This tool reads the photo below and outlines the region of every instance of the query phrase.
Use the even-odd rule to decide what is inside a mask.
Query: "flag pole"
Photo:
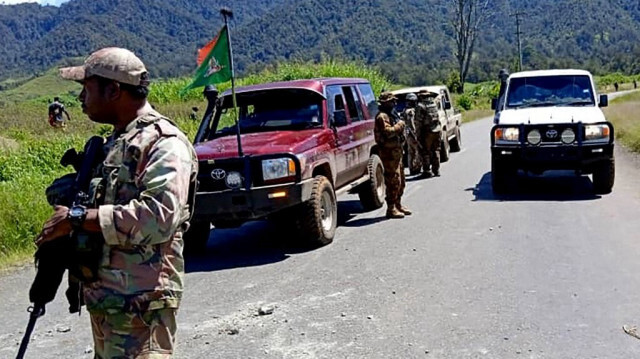
[[[230,66],[231,78],[231,85],[233,105],[234,119],[236,127],[237,142],[238,148],[238,154],[240,158],[244,156],[242,148],[241,138],[241,134],[239,122],[239,115],[237,107],[237,103],[235,89],[235,74],[233,62],[233,55],[231,39],[230,32],[228,24],[228,19],[233,17],[233,12],[228,8],[221,8],[220,12],[224,19],[226,30],[227,35]]]

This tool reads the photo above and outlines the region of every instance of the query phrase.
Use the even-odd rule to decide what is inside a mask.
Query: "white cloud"
[[[43,5],[54,5],[58,6],[63,3],[70,1],[68,0],[0,0],[0,4],[9,5],[31,2],[34,3],[39,3]]]

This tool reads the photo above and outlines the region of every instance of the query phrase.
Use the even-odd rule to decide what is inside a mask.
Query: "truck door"
[[[354,132],[355,150],[356,160],[357,164],[354,167],[352,176],[357,179],[367,172],[367,165],[372,147],[374,142],[373,137],[374,117],[377,112],[377,106],[373,92],[369,84],[362,84],[349,86],[350,95],[347,95],[347,88],[343,86],[343,91],[347,100],[347,103]],[[376,113],[370,114],[367,106],[368,102],[373,102],[376,107]],[[367,94],[366,99],[363,92]]]
[[[335,138],[335,146],[333,150],[334,154],[336,169],[336,180],[335,187],[338,188],[348,181],[346,177],[351,159],[349,158],[349,153],[352,149],[354,136],[346,108],[346,102],[343,94],[342,89],[339,85],[327,86],[326,91],[330,125],[334,132]]]
[[[451,99],[447,90],[443,89],[440,91],[441,95],[442,107],[445,113],[447,130],[447,136],[453,135],[455,126],[456,126],[455,119],[455,115],[451,100]]]

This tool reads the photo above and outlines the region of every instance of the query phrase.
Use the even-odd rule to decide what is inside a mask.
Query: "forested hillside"
[[[197,48],[209,40],[222,23],[217,9],[222,5],[233,6],[236,17],[233,23],[234,47],[238,70],[242,73],[254,72],[269,64],[285,59],[317,60],[323,58],[341,58],[354,59],[378,66],[397,83],[414,84],[444,80],[455,66],[449,11],[446,0],[172,0],[72,0],[58,8],[28,4],[0,7],[0,35],[4,40],[0,45],[0,79],[32,74],[74,57],[83,56],[100,46],[117,45],[132,48],[147,62],[154,76],[163,77],[190,74],[194,67],[193,61]],[[583,67],[597,73],[613,72],[640,73],[640,5],[637,0],[497,0],[491,2],[490,16],[480,34],[468,81],[480,81],[495,77],[499,68],[515,65],[517,57],[514,12],[521,11],[524,63],[526,68]]]
[[[12,76],[27,75],[44,70],[67,58],[83,56],[100,47],[115,45],[132,49],[148,63],[155,76],[172,76],[192,71],[197,48],[210,40],[221,25],[220,7],[233,5],[236,16],[232,25],[240,26],[248,20],[265,13],[284,0],[73,0],[58,7],[44,6],[30,3],[11,6],[0,6],[0,36],[3,40],[0,45],[0,79]]]

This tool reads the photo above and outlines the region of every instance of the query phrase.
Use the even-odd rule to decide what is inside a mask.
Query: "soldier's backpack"
[[[428,128],[433,128],[439,126],[439,117],[437,108],[435,102],[431,101],[427,101],[419,104],[416,109],[415,121],[420,122],[420,126],[421,125]]]

